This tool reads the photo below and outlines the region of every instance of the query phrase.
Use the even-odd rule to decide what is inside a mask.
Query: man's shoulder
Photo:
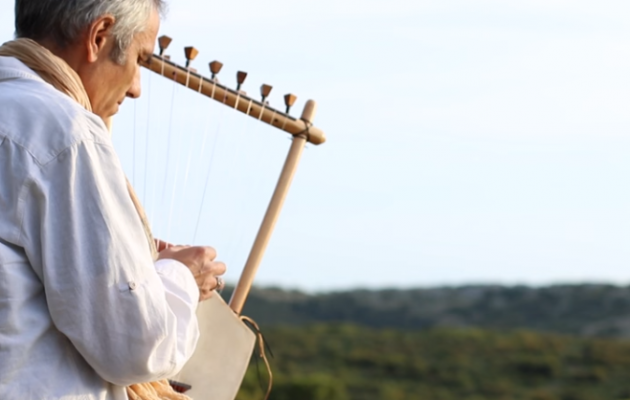
[[[110,144],[109,139],[103,124],[98,117],[83,108],[68,96],[41,80],[24,78],[0,81],[0,142],[4,139],[8,139],[26,150],[40,165],[45,164],[67,149],[83,141],[95,141]]]

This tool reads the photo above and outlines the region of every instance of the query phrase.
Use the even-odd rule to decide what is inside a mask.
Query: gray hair
[[[16,0],[15,7],[15,20],[16,36],[38,40],[50,38],[63,48],[77,41],[82,31],[98,18],[106,14],[111,14],[116,21],[113,27],[112,34],[116,43],[111,55],[112,59],[121,64],[125,63],[125,53],[132,42],[135,35],[145,30],[153,9],[163,14],[166,6],[163,0]]]

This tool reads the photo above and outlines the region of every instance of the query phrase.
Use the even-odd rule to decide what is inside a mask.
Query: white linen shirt
[[[126,385],[171,377],[177,373],[192,354],[199,335],[195,314],[199,293],[193,277],[185,266],[173,260],[153,262],[140,220],[128,194],[124,175],[107,130],[101,119],[46,83],[15,58],[0,57],[0,400],[126,400]]]

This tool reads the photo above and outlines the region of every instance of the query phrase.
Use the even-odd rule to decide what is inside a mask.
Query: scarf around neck
[[[3,44],[0,48],[0,56],[4,56],[16,58],[40,76],[43,80],[51,85],[56,89],[70,97],[88,111],[92,112],[91,103],[80,77],[65,61],[33,40],[25,38],[20,38]],[[127,388],[127,394],[131,400],[190,400],[190,398],[174,391],[166,380],[132,385]],[[156,259],[158,254],[145,212],[132,186],[127,179],[127,188],[131,199],[142,223],[146,237],[150,247],[153,258]]]

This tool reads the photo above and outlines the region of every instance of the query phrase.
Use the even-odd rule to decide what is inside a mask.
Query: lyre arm
[[[295,118],[287,114],[272,108],[237,91],[230,89],[214,80],[206,78],[189,69],[180,66],[161,56],[153,55],[147,62],[143,61],[141,65],[160,75],[172,80],[215,100],[268,124],[284,131],[294,136],[299,135],[305,136],[307,141],[316,145],[324,143],[326,139],[324,132],[315,127],[311,123],[304,120]]]
[[[303,135],[297,135],[293,137],[292,144],[275,190],[245,265],[238,282],[234,290],[229,303],[230,308],[236,313],[240,315],[253,283],[256,274],[276,224],[282,207],[298,165],[303,150],[306,143],[306,137]]]
[[[233,311],[240,314],[244,306],[245,302],[253,283],[254,278],[272,234],[274,228],[285,200],[306,143],[306,135],[300,134],[293,137],[292,143],[271,200],[240,278],[230,300],[229,304]],[[303,111],[301,119],[308,123],[313,119],[315,113],[316,105],[314,101],[308,101]]]

